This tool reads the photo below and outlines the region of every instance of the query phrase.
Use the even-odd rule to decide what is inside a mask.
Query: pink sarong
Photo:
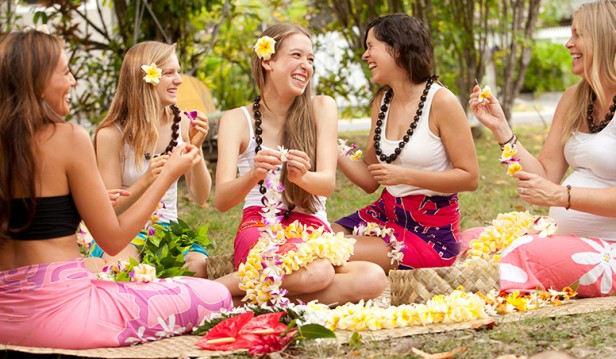
[[[200,325],[205,316],[222,308],[232,309],[230,292],[221,284],[200,278],[184,277],[169,278],[149,283],[99,281],[95,275],[86,269],[82,258],[62,262],[25,266],[0,272],[0,343],[13,345],[73,349],[126,346],[190,332],[194,326]]]
[[[264,226],[263,219],[261,214],[262,208],[259,206],[252,206],[244,209],[242,219],[234,243],[234,263],[236,270],[240,264],[245,262],[250,251],[258,241],[260,237],[260,232],[259,228]],[[306,214],[299,212],[291,212],[290,218],[282,219],[281,224],[287,226],[297,220],[302,224],[316,228],[323,226],[327,232],[331,232],[330,226],[314,215]],[[296,239],[290,238],[285,244],[280,246],[282,252],[285,252],[296,247],[295,244],[301,242],[301,239]]]
[[[501,257],[500,272],[500,281],[501,289],[510,292],[517,290],[525,292],[530,292],[536,289],[552,289],[560,291],[567,286],[577,287],[578,297],[596,297],[613,295],[616,291],[616,243],[594,238],[583,238],[575,236],[555,235],[543,238],[536,235],[524,235],[513,242],[504,252]]]

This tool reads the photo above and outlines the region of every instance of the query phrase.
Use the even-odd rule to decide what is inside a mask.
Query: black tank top
[[[75,234],[81,219],[74,202],[71,193],[63,196],[45,197],[36,198],[35,214],[32,223],[27,227],[18,231],[16,230],[23,227],[27,224],[28,214],[25,199],[12,199],[12,211],[9,226],[9,234],[10,238],[18,240],[32,240],[57,238]]]

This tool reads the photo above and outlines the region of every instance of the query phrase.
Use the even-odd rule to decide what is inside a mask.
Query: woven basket
[[[234,262],[232,254],[228,254],[224,255],[220,255],[209,257],[207,259],[207,267],[208,279],[216,279],[221,277],[227,274],[234,272]]]
[[[487,263],[483,264],[474,264],[470,266],[459,265],[450,267],[426,268],[411,270],[394,270],[390,272],[391,290],[391,304],[395,305],[415,303],[422,303],[437,295],[447,295],[460,286],[462,286],[466,292],[481,292],[485,293],[493,289],[499,290],[499,277],[498,264],[492,263]]]

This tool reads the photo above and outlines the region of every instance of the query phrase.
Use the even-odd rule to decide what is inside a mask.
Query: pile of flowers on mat
[[[259,304],[273,303],[275,305],[288,305],[287,291],[281,287],[282,281],[286,276],[310,263],[318,258],[325,258],[336,266],[344,264],[353,253],[354,239],[344,237],[343,233],[337,234],[326,232],[323,227],[316,228],[304,225],[296,221],[285,227],[280,224],[282,208],[282,192],[284,188],[280,182],[281,168],[268,172],[264,184],[267,189],[263,201],[264,205],[262,212],[264,226],[260,227],[260,238],[249,254],[245,263],[240,264],[237,275],[240,279],[240,289],[247,291],[243,301]],[[281,245],[285,244],[289,238],[297,240],[297,245],[288,251],[281,252]],[[286,160],[287,149],[279,147],[283,164]]]
[[[477,260],[483,260],[496,262],[500,262],[500,256],[505,249],[516,239],[526,234],[537,234],[542,237],[546,237],[556,232],[556,223],[552,217],[531,215],[528,211],[520,212],[511,212],[498,214],[497,218],[493,220],[491,225],[486,227],[477,238],[470,241],[469,248],[466,254],[464,265],[471,265]]]
[[[297,326],[301,328],[307,325],[319,325],[331,330],[366,331],[438,324],[448,324],[465,322],[515,312],[524,312],[550,306],[560,306],[578,294],[572,289],[567,287],[561,291],[536,291],[524,294],[517,291],[509,294],[503,292],[491,291],[485,294],[479,293],[468,293],[461,287],[446,295],[436,295],[423,304],[408,304],[383,308],[371,301],[354,304],[350,303],[333,308],[315,301],[300,305],[288,304],[284,306],[262,306],[247,305],[211,315],[195,331],[198,335],[205,332],[210,333],[219,325],[224,326],[227,320],[243,313],[252,312],[259,313],[284,312],[289,316],[278,318],[291,327]],[[205,338],[214,339],[211,335]],[[208,344],[216,344],[216,341]]]

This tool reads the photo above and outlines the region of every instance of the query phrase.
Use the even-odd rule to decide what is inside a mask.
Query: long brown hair
[[[61,39],[43,32],[32,30],[23,32],[14,32],[2,35],[0,39],[0,105],[0,167],[0,239],[10,237],[9,226],[12,210],[12,200],[17,192],[26,194],[23,198],[29,213],[29,217],[26,226],[31,222],[35,212],[36,183],[38,175],[37,168],[35,135],[43,126],[64,121],[42,98],[43,93],[63,51],[63,43]],[[11,231],[20,229],[10,227]]]
[[[572,132],[579,130],[587,118],[587,109],[592,99],[592,93],[596,95],[597,100],[602,107],[606,105],[610,99],[607,98],[604,86],[605,83],[612,88],[616,86],[616,1],[601,1],[584,4],[573,13],[573,25],[577,28],[578,34],[584,37],[584,61],[591,56],[592,62],[590,68],[584,67],[584,77],[578,84],[575,90],[575,96],[569,104],[564,120],[562,137],[564,142],[571,136]]]
[[[302,150],[311,158],[311,171],[316,171],[316,149],[317,143],[315,115],[312,104],[310,80],[303,94],[294,99],[287,113],[287,118],[282,135],[284,148]],[[286,171],[283,171],[282,180],[285,190],[283,194],[284,201],[289,205],[296,204],[313,213],[317,211],[318,198],[287,179]],[[260,36],[270,36],[276,41],[275,48],[276,52],[282,47],[288,37],[295,34],[303,34],[312,40],[310,32],[301,26],[295,24],[282,23],[269,26]],[[262,65],[262,61],[254,51],[252,57],[252,70],[256,85],[261,94],[266,82],[266,72]],[[268,105],[263,98],[264,105]],[[272,57],[276,58],[276,53]]]
[[[159,68],[165,64],[176,51],[176,44],[172,45],[154,41],[146,41],[132,46],[126,54],[121,67],[116,94],[113,100],[108,113],[98,126],[95,133],[95,148],[96,146],[96,136],[102,128],[118,124],[122,130],[122,142],[128,144],[135,154],[135,166],[142,166],[145,157],[137,154],[153,153],[158,137],[158,121],[163,110],[167,112],[167,116],[172,116],[170,108],[163,109],[158,95],[153,85],[145,82],[142,78],[146,75],[140,67],[154,63]]]

